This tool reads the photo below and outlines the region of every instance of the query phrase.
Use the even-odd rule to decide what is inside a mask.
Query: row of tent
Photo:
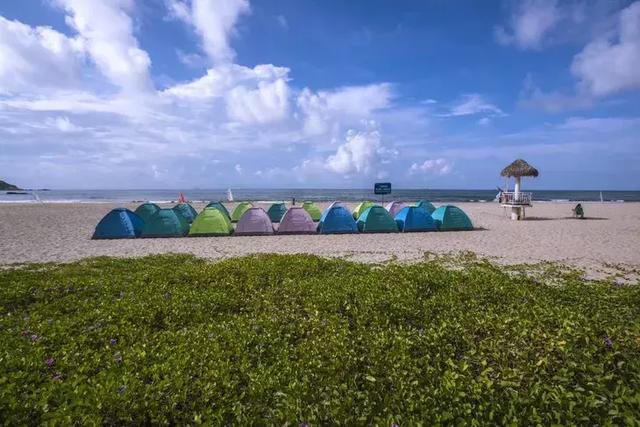
[[[369,202],[362,202],[351,212],[342,203],[334,202],[323,213],[314,202],[306,202],[301,206],[286,207],[285,203],[273,203],[267,211],[248,202],[240,202],[231,214],[221,202],[211,202],[199,213],[188,203],[180,203],[172,208],[162,208],[153,203],[145,203],[137,207],[135,212],[122,208],[113,209],[97,224],[93,239],[107,239],[149,237],[214,236],[237,235],[267,235],[277,233],[272,223],[279,222],[277,234],[317,234],[378,233],[460,230],[470,230],[474,228],[468,216],[456,206],[446,205],[436,208],[428,201],[421,201],[413,205],[393,201],[385,207]],[[234,231],[233,222],[237,223]]]

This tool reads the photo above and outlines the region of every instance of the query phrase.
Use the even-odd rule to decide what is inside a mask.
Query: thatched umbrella
[[[537,177],[539,174],[538,170],[532,166],[522,159],[517,159],[502,170],[501,176],[508,177],[515,177],[515,182],[514,193],[516,194],[516,198],[520,191],[520,177]]]

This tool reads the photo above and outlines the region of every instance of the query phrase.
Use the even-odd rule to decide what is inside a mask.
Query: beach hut
[[[392,218],[395,218],[396,214],[403,208],[407,205],[406,204],[402,202],[396,201],[392,201],[386,205],[386,210],[388,211]]]
[[[186,203],[179,203],[172,208],[180,215],[190,224],[194,221],[198,214],[198,212],[190,204]]]
[[[140,236],[145,221],[136,214],[128,209],[120,208],[112,210],[103,217],[96,226],[92,239],[114,239],[135,238]]]
[[[287,211],[287,208],[284,202],[278,202],[272,204],[268,209],[267,213],[272,222],[279,223],[284,215]]]
[[[358,227],[351,213],[345,208],[341,206],[334,206],[326,210],[318,226],[318,232],[322,234],[337,234],[358,233]]]
[[[377,205],[373,205],[365,210],[359,217],[357,221],[357,225],[360,232],[367,233],[389,233],[398,232],[398,228],[393,218],[384,207]]]
[[[473,225],[470,219],[462,209],[452,205],[443,205],[436,209],[431,215],[437,225],[439,230],[443,231],[466,230],[473,230]]]
[[[152,216],[145,223],[140,237],[181,237],[186,235],[189,230],[189,224],[184,217],[175,210],[171,208],[161,208]]]
[[[238,222],[239,220],[247,210],[253,207],[253,205],[249,202],[240,202],[235,208],[231,216],[231,221],[234,222]]]
[[[218,201],[216,202],[211,202],[207,204],[205,208],[214,208],[219,210],[223,213],[224,213],[230,220],[231,216],[229,212],[222,202]]]
[[[135,209],[135,213],[141,218],[146,222],[151,216],[157,212],[160,208],[157,204],[148,202],[140,205]]]
[[[310,201],[305,201],[302,206],[310,216],[311,217],[313,221],[319,221],[322,215],[322,213],[320,209],[314,202]]]
[[[269,235],[274,233],[273,225],[267,213],[261,208],[256,208],[252,207],[247,209],[238,222],[236,227],[235,234],[238,235]]]
[[[418,207],[425,209],[429,214],[432,214],[436,209],[436,207],[430,202],[426,200],[419,200],[414,206]]]
[[[218,236],[229,235],[233,233],[233,227],[228,216],[220,209],[215,207],[205,207],[196,218],[191,225],[188,235],[191,237],[196,236]]]
[[[436,223],[426,209],[414,206],[408,206],[401,209],[394,218],[400,232],[413,232],[436,231],[438,228]]]
[[[532,192],[521,192],[521,177],[537,177],[539,174],[538,170],[522,159],[517,159],[501,171],[501,176],[508,178],[513,177],[515,180],[514,192],[504,191],[499,194],[499,201],[503,207],[511,208],[511,219],[518,220],[525,218],[525,206],[531,206],[532,196]]]
[[[356,221],[359,217],[365,210],[374,205],[375,204],[369,201],[363,201],[356,206],[353,212],[353,217]]]
[[[278,229],[278,234],[316,234],[316,225],[307,210],[300,206],[292,206],[283,216]]]

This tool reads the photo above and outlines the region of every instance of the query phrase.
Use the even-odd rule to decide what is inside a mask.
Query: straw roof
[[[539,174],[538,170],[530,165],[524,160],[520,159],[517,159],[509,165],[502,170],[501,176],[508,177],[521,177],[525,176],[530,177],[537,177]]]

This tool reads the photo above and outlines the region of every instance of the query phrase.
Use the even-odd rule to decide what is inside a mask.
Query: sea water
[[[490,202],[495,200],[497,190],[404,189],[394,189],[392,193],[384,196],[374,195],[372,189],[301,189],[232,189],[235,201],[249,200],[254,201],[290,201],[294,198],[300,202],[305,200],[320,201],[353,201],[370,200],[384,202],[393,200],[406,201],[426,200],[443,203],[452,202]],[[227,188],[223,189],[177,189],[155,190],[61,190],[37,191],[24,195],[10,195],[0,191],[0,203],[20,202],[75,203],[118,203],[152,201],[158,203],[177,201],[181,191],[187,199],[193,202],[227,200]],[[600,201],[600,190],[526,190],[533,192],[533,201],[550,202]],[[640,191],[602,191],[605,202],[640,202]]]

